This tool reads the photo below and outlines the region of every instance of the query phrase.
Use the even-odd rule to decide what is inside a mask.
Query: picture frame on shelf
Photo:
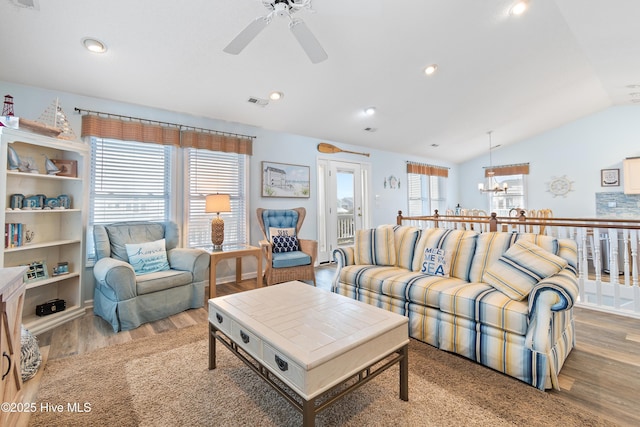
[[[77,177],[77,160],[57,159],[50,159],[59,170],[60,168],[60,172],[55,175],[59,176],[72,177]]]
[[[28,268],[24,275],[24,283],[30,283],[49,278],[48,270],[47,266],[46,261],[42,260],[43,261],[35,261],[27,265]]]
[[[620,180],[619,175],[620,169],[601,169],[601,187],[615,187],[620,186]]]
[[[70,273],[69,272],[68,262],[59,262],[53,269],[53,276],[58,276],[66,274]]]
[[[309,166],[262,161],[262,197],[287,198],[310,198],[310,168]]]

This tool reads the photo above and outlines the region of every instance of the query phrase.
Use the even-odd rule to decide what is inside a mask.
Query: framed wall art
[[[262,161],[262,197],[302,198],[310,198],[310,167],[308,166]]]
[[[619,174],[620,170],[618,169],[601,169],[601,187],[611,187],[620,186]]]

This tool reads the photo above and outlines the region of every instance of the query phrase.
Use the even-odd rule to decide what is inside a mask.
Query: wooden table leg
[[[257,271],[256,284],[256,288],[258,288],[263,287],[263,283],[262,264],[262,251],[260,250],[256,256]]]
[[[210,266],[209,292],[209,298],[215,298],[216,296],[216,270],[217,260],[213,257],[211,257]]]
[[[400,354],[404,357],[400,360],[400,399],[404,401],[408,401],[408,364],[409,366],[408,357],[408,345],[406,345],[400,350]]]
[[[236,284],[238,284],[241,282],[242,278],[242,257],[238,256],[240,257],[236,257]]]
[[[208,369],[211,370],[216,368],[216,343],[215,330],[214,328],[210,323],[209,328],[209,365]]]
[[[315,400],[313,399],[309,401],[303,399],[303,409],[302,413],[303,417],[303,427],[313,427],[315,424]]]

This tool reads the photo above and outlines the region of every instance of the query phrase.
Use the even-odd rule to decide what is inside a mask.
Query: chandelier
[[[487,182],[487,186],[483,183],[478,183],[478,190],[482,193],[493,193],[506,192],[508,188],[506,181],[501,187],[495,179],[495,172],[493,168],[492,161],[492,150],[497,147],[492,147],[492,131],[487,132],[489,139],[489,160],[490,166],[486,172]]]

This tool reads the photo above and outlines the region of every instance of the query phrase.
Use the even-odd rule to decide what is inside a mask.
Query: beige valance
[[[82,124],[81,137],[89,136],[122,140],[127,141],[135,141],[189,148],[194,148],[250,155],[252,154],[252,138],[191,128],[183,130],[181,125],[150,123],[140,120],[129,120],[111,117],[103,117],[98,115],[88,114],[82,117]]]
[[[485,167],[485,177],[496,176],[502,176],[524,174],[529,174],[529,166],[528,162],[523,164],[518,164],[508,165],[489,167]],[[493,174],[489,173],[493,170]]]
[[[424,175],[446,177],[448,177],[448,168],[439,166],[418,163],[412,162],[407,162],[407,173],[419,174]]]

